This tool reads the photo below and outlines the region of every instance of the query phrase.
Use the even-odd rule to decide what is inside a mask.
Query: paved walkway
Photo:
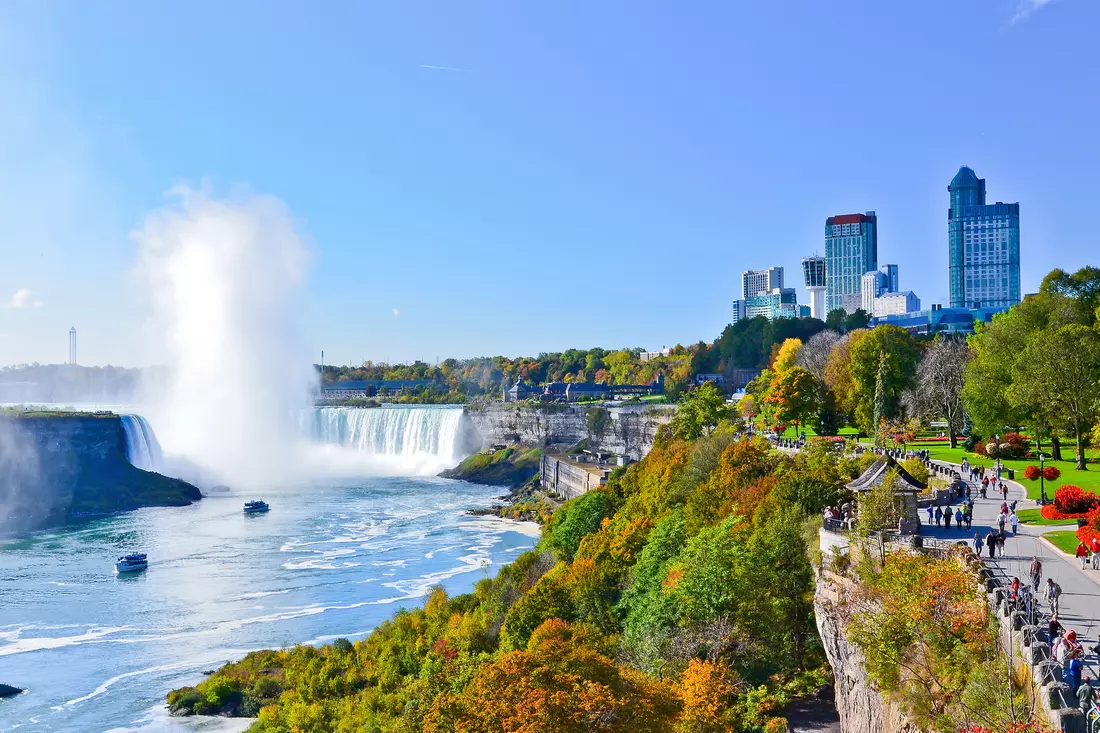
[[[1009,535],[1005,545],[1005,557],[988,558],[983,541],[983,563],[1001,568],[1009,578],[1019,577],[1022,584],[1027,585],[1029,581],[1029,567],[1033,557],[1038,557],[1043,566],[1043,577],[1039,592],[1040,600],[1045,592],[1046,578],[1051,577],[1062,586],[1059,620],[1066,629],[1074,629],[1086,650],[1086,673],[1095,680],[1100,678],[1100,662],[1090,648],[1095,645],[1100,634],[1100,570],[1081,570],[1078,559],[1063,553],[1040,537],[1046,532],[1069,529],[1076,529],[1076,525],[1049,526],[1020,524],[1018,536]],[[980,482],[970,482],[975,500],[973,528],[969,531],[956,529],[953,522],[950,530],[925,524],[921,529],[924,535],[942,538],[973,541],[975,532],[981,532],[983,539],[991,527],[997,527],[996,520],[1003,500],[999,493],[983,500],[979,495]],[[1007,501],[1018,500],[1017,509],[1039,508],[1038,502],[1027,499],[1024,487],[1017,482],[1005,480],[1009,490]],[[921,520],[927,523],[927,513],[922,509]],[[1044,614],[1049,619],[1045,600],[1042,600]],[[961,473],[960,467],[948,463]]]

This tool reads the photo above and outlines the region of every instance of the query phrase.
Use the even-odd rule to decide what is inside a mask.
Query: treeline
[[[601,348],[575,349],[516,358],[500,356],[465,359],[447,359],[437,366],[418,361],[411,364],[366,363],[361,366],[325,366],[323,379],[326,384],[346,380],[435,380],[450,394],[471,397],[500,394],[502,389],[520,380],[532,385],[542,385],[551,382],[604,382],[612,384],[650,384],[660,372],[664,374],[667,392],[675,399],[690,385],[698,374],[729,374],[735,369],[760,369],[770,364],[778,345],[791,338],[806,340],[826,329],[842,332],[867,326],[868,318],[861,310],[850,316],[839,310],[830,315],[827,322],[809,318],[769,320],[760,316],[729,325],[713,343],[699,342],[689,346],[677,345],[668,353],[642,362],[643,348],[609,350]]]
[[[163,369],[144,369],[109,366],[96,367],[62,364],[45,365],[35,363],[0,368],[0,402],[41,402],[46,403],[69,402],[131,402],[136,399],[141,388],[166,377]]]

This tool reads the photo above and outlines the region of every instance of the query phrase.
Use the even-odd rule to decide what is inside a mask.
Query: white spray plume
[[[171,371],[171,384],[150,397],[157,433],[165,449],[184,456],[218,479],[246,489],[285,481],[300,470],[297,412],[308,407],[314,378],[308,355],[296,333],[298,295],[310,262],[309,250],[287,207],[277,198],[244,192],[223,200],[184,186],[171,190],[177,202],[151,214],[133,235],[139,246],[139,268],[152,295],[154,332],[163,338]]]

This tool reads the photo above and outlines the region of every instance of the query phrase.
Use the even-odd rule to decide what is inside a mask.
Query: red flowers
[[[1038,480],[1042,473],[1039,467],[1034,465],[1027,465],[1024,470],[1023,475],[1025,479],[1033,481]]]
[[[1055,465],[1047,466],[1041,469],[1037,466],[1033,465],[1028,465],[1024,470],[1023,475],[1025,479],[1034,481],[1039,479],[1041,475],[1046,481],[1056,481],[1061,475],[1060,471]]]
[[[1084,492],[1081,488],[1071,485],[1065,485],[1055,490],[1054,505],[1058,512],[1067,515],[1084,515],[1099,504],[1096,495],[1091,492]]]
[[[1054,465],[1044,467],[1042,472],[1045,480],[1050,481],[1057,480],[1061,474],[1060,470]]]

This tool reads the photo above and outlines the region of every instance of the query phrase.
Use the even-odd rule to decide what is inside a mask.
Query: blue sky
[[[285,2],[87,3],[74,1],[0,3],[0,303],[0,364],[64,361],[69,325],[78,326],[81,363],[143,364],[157,361],[140,336],[148,302],[134,278],[135,245],[129,235],[177,182],[204,182],[220,191],[241,183],[284,200],[312,242],[313,262],[300,315],[309,346],[337,362],[534,353],[576,346],[659,346],[714,339],[726,323],[742,269],[781,265],[797,281],[800,258],[821,249],[825,216],[873,209],[879,214],[880,262],[898,262],[902,288],[915,290],[925,305],[947,300],[946,185],[962,163],[988,180],[989,200],[1020,201],[1023,289],[1033,292],[1048,268],[1100,264],[1097,225],[1100,111],[1100,4],[1092,0],[927,0],[923,2],[471,2]]]

